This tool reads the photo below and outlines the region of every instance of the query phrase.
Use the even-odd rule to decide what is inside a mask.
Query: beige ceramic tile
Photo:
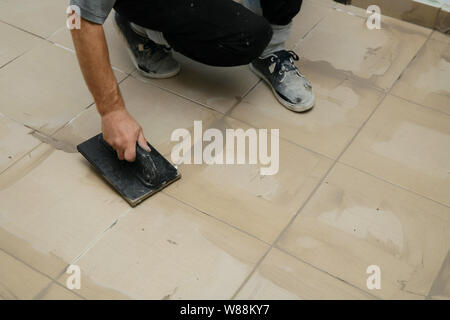
[[[366,272],[369,266],[375,265],[380,267],[381,275],[381,289],[370,290],[371,294],[387,299],[401,298],[416,299],[417,295],[425,297],[437,275],[450,247],[450,209],[341,164],[337,164],[313,197],[279,241],[279,246],[304,261],[363,290],[369,291],[366,284],[369,276]]]
[[[447,43],[450,41],[450,35],[445,34],[438,31],[433,31],[433,32],[430,38],[432,40],[436,40],[441,41]]]
[[[31,135],[32,130],[29,129],[11,120],[0,114],[0,174],[15,162],[38,145],[40,141]]]
[[[230,298],[268,248],[265,244],[238,231],[160,192],[142,204],[124,217],[92,248],[77,263],[81,268],[82,277],[81,288],[78,293],[89,299],[110,299],[122,297],[137,299],[226,299]],[[66,283],[64,275],[60,283]]]
[[[447,205],[450,204],[449,192],[450,188],[450,116],[411,103],[399,98],[388,96],[382,103],[379,108],[360,133],[341,159],[343,162],[393,183],[401,186]]]
[[[446,258],[442,266],[438,276],[436,278],[430,291],[428,295],[431,299],[450,300],[450,253],[448,253]]]
[[[15,28],[7,24],[0,22],[0,38],[2,42],[2,45],[0,49],[0,68],[4,65],[25,52],[35,46],[44,42],[40,38]]]
[[[300,261],[277,249],[273,249],[265,259],[239,293],[236,298],[245,300],[249,299],[256,300],[294,300],[298,299],[307,300],[330,299],[372,299],[370,295]]]
[[[324,19],[301,41],[296,46],[304,57],[309,60],[315,62],[318,68],[326,68],[331,73],[338,71],[344,75],[379,87],[383,89],[389,89],[423,44],[431,30],[386,17],[382,18],[382,28],[378,30],[369,30],[366,25],[366,20],[357,16],[351,16],[343,12],[334,10]]]
[[[264,83],[260,83],[232,112],[231,116],[261,128],[279,128],[281,136],[295,143],[333,158],[337,157],[380,101],[382,93],[361,83],[346,80],[336,73],[329,73],[325,68],[317,68],[314,63],[306,61],[300,64],[300,69],[312,83],[316,98],[315,108],[306,113],[294,113],[283,107],[274,97],[268,86]]]
[[[42,144],[3,173],[0,176],[0,247],[41,271],[53,277],[57,275],[75,258],[100,234],[110,226],[118,217],[129,209],[128,204],[99,177],[84,158],[78,154],[73,154],[55,150],[46,144]]]
[[[114,14],[110,14],[109,16],[103,25],[108,46],[111,63],[114,67],[126,73],[130,73],[135,70],[135,68],[128,54],[125,43],[120,35],[117,30],[114,24]],[[51,41],[57,43],[73,50],[74,50],[74,47],[70,32],[67,27],[62,27],[61,29],[48,39]]]
[[[42,0],[38,1],[32,0],[0,0],[0,20],[8,23],[40,36],[46,38],[66,24],[66,9],[69,5],[69,1],[61,0]]]
[[[242,97],[258,82],[258,78],[251,72],[248,66],[230,67],[213,67],[202,64],[176,53],[174,56],[181,64],[181,72],[176,76],[169,79],[148,79],[141,76],[137,73],[134,76],[141,81],[148,82],[204,105],[222,113],[224,113],[237,104]]]
[[[12,257],[6,254],[2,251],[0,251],[0,300],[8,300],[25,299],[27,300],[31,299],[47,286],[48,286],[52,280],[39,273]]]
[[[157,148],[160,153],[165,154],[170,153],[172,148],[177,142],[172,142],[171,137],[173,130],[180,128],[184,128],[192,131],[195,120],[203,121],[205,126],[223,115],[219,113],[168,92],[158,88],[148,83],[144,83],[133,78],[129,78],[120,84],[121,91],[126,103],[128,109],[143,128],[145,136],[151,144]],[[101,132],[101,120],[95,107],[96,106],[92,106],[81,114],[53,136],[57,144],[61,144],[75,152],[76,145],[93,136]]]
[[[17,121],[46,134],[52,134],[93,102],[92,98],[84,82],[74,53],[48,43],[35,48],[1,69],[0,76],[0,112]],[[116,78],[122,79],[124,74],[116,72]]]
[[[39,293],[38,298],[38,299],[43,300],[83,300],[83,298],[70,290],[56,283],[53,283],[50,287],[46,288],[43,292]]]
[[[331,160],[303,149],[283,140],[279,140],[279,171],[274,175],[261,176],[259,164],[233,165],[181,165],[180,170],[183,175],[182,180],[166,189],[168,193],[202,211],[241,229],[267,242],[273,242],[312,191],[331,165]],[[225,129],[239,129],[248,130],[248,126],[231,118],[227,118],[211,125],[211,128],[215,128],[224,132]]]
[[[298,41],[302,38],[316,26],[319,21],[320,21],[332,11],[331,7],[323,5],[323,4],[313,0],[304,0],[301,9],[299,13],[293,20],[293,24],[290,37],[286,43],[286,48],[292,49]]]
[[[326,2],[331,3],[331,7],[335,10],[339,12],[341,12],[351,16],[358,16],[363,18],[366,19],[369,15],[366,8],[361,8],[356,6],[343,4],[335,1],[336,0],[325,0],[320,2]]]
[[[436,40],[428,40],[413,62],[404,72],[402,76],[392,89],[392,94],[399,96],[412,101],[450,114],[450,36],[448,42],[443,42]]]

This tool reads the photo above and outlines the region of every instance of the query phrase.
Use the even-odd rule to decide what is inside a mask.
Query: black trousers
[[[165,38],[172,48],[190,58],[205,64],[216,66],[234,66],[248,64],[259,56],[267,46],[272,37],[272,29],[270,24],[287,25],[299,11],[301,7],[302,0],[260,0],[263,11],[263,18],[232,0],[118,0],[113,8],[131,22],[146,28],[162,32]]]

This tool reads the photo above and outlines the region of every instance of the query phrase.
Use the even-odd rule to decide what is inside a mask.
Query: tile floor
[[[161,81],[145,80],[137,75],[109,18],[105,26],[115,72],[131,113],[139,118],[148,138],[162,153],[169,155],[174,143],[170,141],[171,132],[178,127],[192,131],[194,120],[202,120],[205,127],[223,130],[230,128],[280,128],[280,169],[278,175],[261,177],[257,165],[180,165],[183,179],[132,210],[94,171],[76,151],[76,145],[100,131],[99,117],[79,70],[70,37],[64,26],[65,1],[0,0],[0,241],[0,298],[7,299],[324,299],[450,299],[450,38],[438,32],[383,16],[382,30],[367,30],[363,10],[337,5],[330,0],[306,0],[287,45],[301,55],[300,67],[313,84],[317,97],[316,107],[307,114],[293,114],[279,105],[265,84],[259,81],[246,67],[224,68],[207,67],[181,57],[183,71],[178,77]],[[81,290],[68,290],[66,269],[71,263],[81,267]],[[381,268],[381,289],[367,288],[367,267],[375,264]]]

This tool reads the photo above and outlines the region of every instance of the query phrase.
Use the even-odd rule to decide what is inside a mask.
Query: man
[[[148,150],[142,129],[127,111],[109,61],[108,50],[102,25],[113,8],[115,12],[115,21],[128,46],[130,57],[140,73],[148,78],[168,78],[176,75],[181,67],[171,54],[171,48],[190,58],[205,64],[216,66],[233,66],[249,64],[252,71],[268,83],[280,103],[292,111],[301,112],[311,109],[314,104],[314,95],[310,84],[293,64],[298,58],[294,52],[285,50],[284,44],[289,35],[293,17],[299,12],[303,0],[244,0],[244,6],[230,0],[71,0],[71,4],[80,7],[81,28],[71,31],[81,69],[88,87],[93,96],[102,119],[102,130],[104,138],[116,151],[120,160],[134,161],[135,155],[136,143]]]

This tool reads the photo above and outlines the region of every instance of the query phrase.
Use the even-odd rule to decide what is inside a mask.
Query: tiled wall
[[[389,16],[413,23],[438,30],[445,33],[450,33],[450,0],[398,0],[394,1],[390,0],[351,0],[351,4],[358,7],[365,8],[371,5],[379,5],[383,14]]]

